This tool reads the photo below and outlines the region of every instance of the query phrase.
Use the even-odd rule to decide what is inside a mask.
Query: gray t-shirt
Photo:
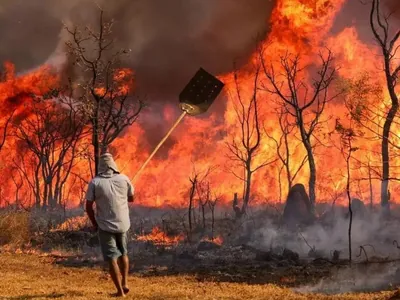
[[[110,177],[104,177],[98,176],[92,179],[92,180],[89,184],[86,196],[86,201],[95,201],[96,205],[96,220],[101,230],[113,233],[122,233],[128,231],[130,227],[129,209],[127,196],[133,196],[134,189],[128,177],[121,174],[115,174]]]

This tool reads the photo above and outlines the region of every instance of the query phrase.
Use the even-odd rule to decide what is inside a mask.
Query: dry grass
[[[61,299],[108,299],[114,290],[110,279],[100,269],[68,268],[54,265],[50,258],[31,255],[22,255],[0,254],[0,299],[50,299],[54,298]],[[170,277],[156,277],[142,278],[133,276],[129,279],[132,292],[126,299],[139,299],[143,300],[150,299],[199,299],[203,300],[214,299],[255,299],[375,299],[390,299],[394,292],[385,292],[374,294],[358,294],[335,296],[309,295],[300,295],[274,285],[255,285],[224,283],[199,282],[193,277],[176,276]]]
[[[12,245],[19,246],[30,241],[30,218],[29,213],[25,212],[2,212],[0,215],[0,245],[4,245],[7,244]]]

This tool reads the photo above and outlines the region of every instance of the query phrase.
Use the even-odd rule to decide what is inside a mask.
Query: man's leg
[[[120,296],[124,297],[125,295],[125,293],[121,283],[120,276],[120,269],[118,265],[117,259],[111,259],[109,262],[109,269],[111,277],[117,289],[117,296]]]
[[[122,282],[121,282],[124,292],[127,293],[129,292],[128,281],[129,265],[129,261],[127,247],[127,233],[122,233],[117,235],[117,246],[122,255],[118,258],[118,262],[120,267],[122,278]]]
[[[122,280],[121,282],[123,289],[125,293],[129,292],[128,281],[127,283],[129,268],[129,259],[127,255],[124,255],[120,257],[119,256],[118,261],[122,276]]]
[[[109,271],[114,284],[117,289],[117,296],[125,297],[120,278],[120,270],[118,264],[117,258],[121,256],[121,254],[117,246],[117,238],[115,234],[99,230],[99,237],[101,248],[103,255],[105,261],[108,261],[109,265]]]

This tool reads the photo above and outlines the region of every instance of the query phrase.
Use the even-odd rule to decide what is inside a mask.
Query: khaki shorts
[[[111,233],[100,229],[98,230],[100,245],[104,260],[107,261],[114,260],[122,256],[127,255],[128,251],[127,250],[127,233]]]

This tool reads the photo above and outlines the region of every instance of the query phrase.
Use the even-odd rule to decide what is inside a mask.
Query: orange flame
[[[182,234],[175,236],[169,236],[158,227],[154,227],[150,233],[146,235],[139,236],[136,240],[141,241],[151,242],[155,245],[164,246],[172,246],[178,244],[179,242],[184,240],[184,236]]]
[[[62,223],[58,226],[57,227],[55,231],[78,231],[90,225],[90,222],[87,216],[76,216],[78,217],[73,217],[68,219]]]
[[[201,240],[203,241],[210,242],[220,246],[224,243],[222,242],[224,242],[222,237],[220,236],[218,236],[214,238],[205,238]]]
[[[226,170],[228,165],[238,175],[243,170],[229,161],[226,144],[241,134],[234,107],[236,100],[233,74],[219,74],[225,84],[226,109],[224,113],[211,111],[206,118],[187,117],[173,134],[174,142],[166,153],[156,155],[135,184],[137,203],[154,207],[167,206],[187,206],[190,183],[188,178],[193,169],[193,160],[198,171],[204,171],[215,166],[220,167],[208,177],[214,193],[223,195],[221,202],[226,204],[233,198],[233,194],[243,192],[243,182]],[[343,7],[345,0],[278,0],[271,18],[272,30],[262,44],[264,59],[269,62],[278,61],[280,55],[287,52],[303,54],[303,65],[315,63],[319,50],[326,46],[336,55],[335,65],[341,67],[338,72],[342,79],[362,80],[362,75],[369,74],[367,84],[380,86],[383,92],[373,95],[367,95],[365,101],[381,109],[389,100],[385,87],[384,73],[377,71],[382,64],[380,53],[375,45],[366,43],[359,38],[359,29],[356,24],[337,33],[330,33],[336,17]],[[334,130],[334,117],[345,117],[346,111],[342,101],[330,102],[322,117],[326,121],[316,138],[330,146],[316,152],[317,180],[317,198],[319,202],[332,201],[332,195],[340,193],[345,187],[344,173],[345,165],[342,154],[335,146],[340,142],[337,137],[328,138],[328,133]],[[13,66],[7,62],[5,75],[0,83],[0,126],[4,124],[11,106],[22,116],[30,115],[23,105],[26,101],[32,101],[30,94],[43,95],[57,85],[58,77],[45,67],[21,76],[15,76]],[[139,137],[147,135],[144,128],[138,123],[130,127],[125,134],[117,139],[112,146],[118,151],[116,159],[123,172],[132,178],[152,150],[148,141]],[[274,163],[254,173],[252,185],[252,205],[268,202],[278,202],[280,193],[284,199],[288,190],[283,176],[279,179],[280,164]],[[360,162],[352,161],[351,176],[358,185],[354,189],[354,195],[363,199],[369,198],[369,182],[361,179],[368,177],[367,165],[380,166],[380,140],[357,139],[354,146],[358,147],[357,157]],[[18,185],[9,177],[16,156],[15,141],[11,136],[0,153],[3,164],[0,168],[0,175],[4,188],[0,188],[0,198],[13,203]],[[270,136],[279,138],[278,118],[275,112],[275,98],[266,94],[260,94],[260,115]],[[125,93],[134,87],[134,72],[128,69],[121,69],[116,72],[114,79],[120,87],[120,92]],[[293,164],[291,172],[296,172],[297,165],[303,160],[305,152],[293,134],[289,141]],[[252,85],[247,66],[238,72],[244,102],[251,100]],[[255,166],[276,154],[275,144],[263,134],[263,142]],[[69,206],[76,206],[83,197],[82,188],[71,179],[67,190],[71,191],[66,200]],[[142,240],[158,240],[173,243],[182,240],[183,236],[169,237],[156,227],[150,235],[138,238]],[[173,123],[178,113],[175,105],[166,105],[163,112],[164,131]],[[74,173],[89,180],[87,161],[82,160],[74,166]],[[308,185],[308,169],[306,165],[297,175],[295,182]],[[392,201],[399,203],[399,184],[391,183]],[[20,197],[32,198],[28,183],[20,189]],[[380,195],[380,180],[372,179],[374,195]],[[393,156],[391,166],[400,166],[400,158]],[[255,53],[249,61],[249,65],[257,61],[259,54]],[[400,171],[392,167],[392,177],[400,176]],[[393,132],[400,133],[399,124],[394,124]],[[306,69],[303,75],[305,79],[311,78]],[[373,137],[371,133],[365,130],[365,137]],[[97,92],[106,93],[102,86]],[[382,118],[375,121],[382,125]],[[224,101],[222,96],[216,101]],[[375,124],[367,124],[372,128]]]

